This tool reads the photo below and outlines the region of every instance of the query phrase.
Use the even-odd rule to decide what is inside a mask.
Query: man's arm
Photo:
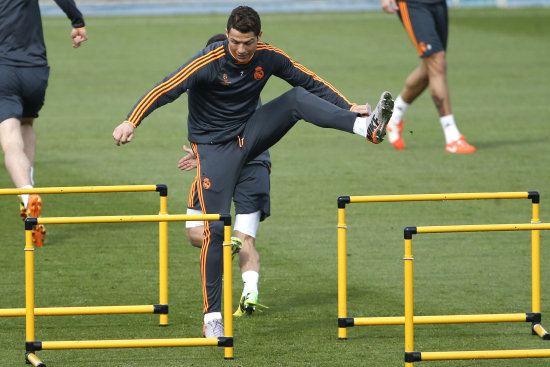
[[[396,13],[398,8],[396,2],[396,0],[381,0],[381,6],[383,10],[387,13],[394,14]]]
[[[351,109],[355,104],[351,102],[338,90],[329,83],[302,65],[293,60],[282,51],[272,46],[268,45],[266,47],[272,51],[273,61],[278,67],[274,74],[287,82],[293,86],[300,86],[312,93],[344,109]]]
[[[73,48],[79,48],[80,44],[88,39],[84,20],[82,14],[76,6],[74,0],[55,0],[56,4],[60,7],[70,20],[73,28],[71,33],[71,37],[73,40]]]
[[[54,0],[56,3],[63,11],[71,21],[73,28],[80,28],[86,26],[82,15],[75,3],[74,0]]]
[[[124,122],[117,126],[114,130],[112,134],[116,145],[120,146],[121,143],[124,144],[131,142],[134,136],[135,127],[128,121],[124,121]]]
[[[73,28],[71,33],[71,37],[73,40],[73,46],[74,48],[78,48],[81,44],[83,42],[87,40],[88,38],[85,26],[80,28]]]
[[[143,96],[131,110],[126,120],[115,128],[112,135],[117,146],[131,142],[134,137],[134,133],[136,128],[141,122],[146,117],[157,108],[169,103],[178,98],[181,94],[176,83],[172,83],[172,87],[169,88],[172,79],[179,74],[180,68],[179,70],[167,77]],[[186,87],[183,91],[187,91]]]
[[[196,157],[193,151],[189,148],[184,145],[183,146],[183,150],[188,153],[188,154],[179,160],[178,164],[178,168],[182,170],[189,171],[195,169],[197,166]]]

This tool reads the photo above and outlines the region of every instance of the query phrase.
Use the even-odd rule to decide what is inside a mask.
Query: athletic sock
[[[361,117],[357,117],[354,124],[353,129],[354,133],[362,136],[365,137],[367,136],[367,118]]]
[[[394,103],[394,108],[392,116],[389,123],[391,125],[395,125],[394,128],[403,118],[403,116],[410,104],[406,103],[401,97],[401,95],[399,95],[396,99]]]
[[[461,135],[455,123],[454,116],[452,114],[441,117],[440,118],[440,122],[444,132],[446,143],[448,144],[459,139]]]
[[[258,272],[251,270],[249,270],[242,273],[242,278],[244,285],[242,295],[246,295],[248,292],[253,290],[256,291],[258,290],[258,286],[259,274]]]
[[[212,313],[208,313],[204,314],[204,324],[205,324],[215,319],[217,319],[221,320],[222,318],[221,312],[210,312]]]
[[[22,202],[23,200],[24,207],[26,208],[28,207],[28,203],[30,194],[22,194],[20,195]],[[20,188],[22,189],[26,189],[33,188],[33,186],[31,185],[26,185]]]

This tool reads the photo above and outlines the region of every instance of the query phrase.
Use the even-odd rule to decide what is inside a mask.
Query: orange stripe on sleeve
[[[307,68],[301,64],[297,63],[291,58],[283,51],[273,46],[266,44],[262,44],[258,46],[258,49],[263,50],[261,49],[270,50],[276,52],[284,56],[289,59],[296,68],[306,74],[311,76],[315,80],[325,85],[326,86],[343,99],[349,104],[352,105],[352,103],[337,89],[329,83]]]
[[[135,107],[128,119],[135,127],[142,118],[144,114],[161,95],[171,90],[176,86],[185,80],[193,73],[202,67],[213,61],[217,60],[225,55],[225,51],[222,45],[216,49],[203,56],[196,59],[173,76],[166,81],[158,85],[146,94]]]

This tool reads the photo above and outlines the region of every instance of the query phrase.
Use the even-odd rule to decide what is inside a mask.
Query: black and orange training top
[[[241,136],[247,121],[257,108],[261,92],[270,77],[274,75],[286,81],[293,86],[300,86],[314,94],[344,109],[350,109],[352,105],[338,90],[309,70],[293,60],[281,50],[266,43],[259,41],[255,54],[248,63],[240,63],[232,57],[228,49],[228,40],[212,44],[195,54],[191,59],[145,94],[132,109],[126,120],[137,126],[155,109],[173,101],[188,90],[188,140],[195,143],[223,143]]]

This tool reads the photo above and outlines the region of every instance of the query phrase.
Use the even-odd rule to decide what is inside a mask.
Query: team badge
[[[220,83],[223,85],[228,85],[232,83],[228,80],[228,76],[225,72],[222,76],[223,81]]]
[[[202,183],[203,188],[207,190],[211,187],[211,183],[209,179],[210,178],[205,177],[203,180],[203,185]]]
[[[254,77],[254,79],[259,80],[263,78],[264,76],[264,72],[261,66],[259,66],[255,68]]]

